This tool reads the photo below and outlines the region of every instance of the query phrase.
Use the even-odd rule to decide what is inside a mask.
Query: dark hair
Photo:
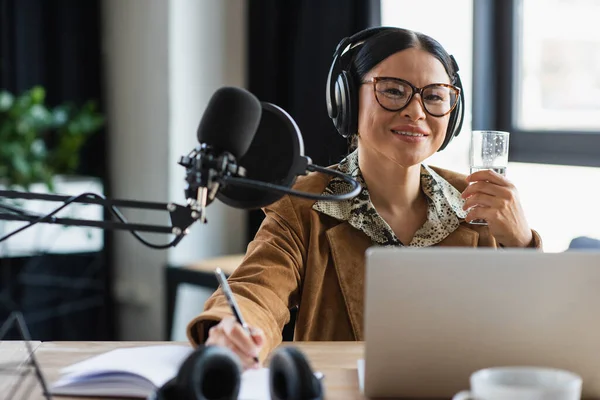
[[[367,39],[360,47],[354,56],[350,69],[356,84],[359,86],[360,82],[369,71],[386,58],[400,51],[412,48],[417,48],[426,51],[439,60],[444,67],[452,83],[455,84],[456,72],[450,56],[441,44],[434,39],[422,33],[400,28],[394,28],[379,33],[372,37]]]
[[[456,83],[457,72],[450,56],[440,43],[429,36],[422,33],[400,28],[391,28],[366,39],[353,56],[349,70],[351,74],[355,88],[360,87],[360,83],[368,72],[378,64],[388,57],[400,51],[412,48],[417,48],[428,52],[441,62],[447,73],[452,84]],[[357,135],[351,135],[350,140],[350,150],[356,149],[357,144]]]

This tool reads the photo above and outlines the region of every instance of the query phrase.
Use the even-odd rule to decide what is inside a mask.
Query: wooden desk
[[[195,262],[185,267],[187,269],[207,273],[214,277],[214,272],[217,267],[221,268],[226,276],[230,276],[241,263],[245,254],[234,254],[224,256],[207,259]]]
[[[11,395],[12,398],[17,399],[25,398],[29,390],[41,392],[38,385],[35,373],[33,368],[29,368],[30,354],[30,350],[24,341],[0,341],[0,397]],[[36,341],[30,341],[31,350],[35,351],[42,342]]]
[[[363,357],[364,347],[362,342],[300,342],[292,343],[286,342],[282,346],[294,345],[306,354],[314,370],[322,371],[325,375],[324,382],[327,399],[340,400],[363,400],[366,398],[360,394],[358,383],[357,366],[357,360]],[[152,345],[166,342],[45,342],[38,347],[35,354],[41,366],[45,377],[49,384],[58,379],[60,367],[61,368],[95,355],[118,348]],[[37,386],[29,398],[29,400],[42,400],[41,390]],[[65,399],[77,400],[78,398],[71,397],[53,396],[57,399]],[[78,400],[90,400],[93,398],[86,397]],[[186,343],[168,342],[172,344],[188,344]]]

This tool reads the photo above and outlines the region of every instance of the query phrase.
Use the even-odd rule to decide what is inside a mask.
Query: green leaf
[[[11,108],[14,102],[14,97],[10,92],[6,91],[0,91],[0,110],[1,112],[5,112]]]
[[[58,174],[68,174],[74,172],[79,164],[79,154],[82,147],[91,135],[101,129],[105,122],[104,116],[98,111],[95,102],[89,101],[79,106],[69,101],[49,109],[45,103],[47,93],[42,86],[36,86],[15,96],[7,91],[0,91],[0,178],[4,179],[8,186],[21,186],[27,188],[34,182],[45,182],[51,189],[53,175]]]
[[[24,154],[18,154],[18,153],[14,155],[14,156],[12,164],[17,173],[23,176],[26,176],[30,174],[31,168]]]
[[[46,157],[47,153],[46,145],[44,141],[40,139],[37,139],[32,143],[30,148],[31,154],[39,158]]]
[[[40,86],[36,86],[31,89],[29,93],[31,97],[32,102],[36,104],[40,104],[44,103],[45,99],[45,89]]]
[[[59,127],[65,125],[68,121],[69,117],[69,113],[67,107],[62,106],[58,106],[52,111],[53,123],[54,127]]]

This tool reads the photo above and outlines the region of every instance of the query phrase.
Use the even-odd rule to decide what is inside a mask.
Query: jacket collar
[[[341,221],[345,221],[368,236],[374,243],[384,246],[399,246],[403,245],[397,238],[390,227],[377,212],[370,199],[369,191],[360,171],[358,160],[358,153],[356,149],[338,164],[338,170],[356,179],[361,184],[362,189],[358,196],[352,199],[340,202],[318,201],[313,205],[313,209],[337,219]],[[459,191],[431,168],[425,165],[421,165],[421,187],[428,199],[429,206],[427,214],[427,221],[416,233],[409,246],[420,247],[430,246],[440,242],[457,229],[466,216],[466,212],[462,208],[464,201],[460,196]],[[351,190],[350,184],[340,178],[336,177],[331,179],[323,193],[328,195],[345,193]]]

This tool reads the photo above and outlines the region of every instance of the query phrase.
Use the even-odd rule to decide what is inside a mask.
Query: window
[[[430,36],[439,42],[448,52],[454,56],[459,66],[459,72],[463,86],[463,91],[465,98],[465,117],[461,132],[444,151],[435,154],[427,160],[428,164],[445,168],[468,174],[469,170],[468,152],[470,143],[472,96],[473,20],[473,0],[422,0],[411,2],[392,0],[381,0],[381,25],[386,26],[393,26],[405,28],[421,32]],[[447,17],[452,14],[451,20]]]
[[[503,129],[511,132],[511,159],[515,161],[578,165],[600,166],[600,42],[600,31],[597,20],[600,10],[600,0],[494,0],[474,3],[476,17],[474,21],[475,41],[474,67],[476,77],[474,90],[480,101],[474,101],[474,127]],[[492,100],[493,93],[498,97]]]
[[[565,130],[600,131],[600,30],[597,25],[600,14],[600,0],[519,0],[518,5],[517,31],[521,46],[517,46],[517,63],[515,72],[516,96],[515,124],[519,129],[530,130]],[[539,17],[543,11],[543,18]]]
[[[422,0],[415,2],[392,0],[381,0],[382,25],[397,26],[418,30],[437,39],[457,60],[465,93],[466,111],[462,133],[443,151],[435,154],[427,160],[427,164],[469,174],[468,155],[471,126],[475,129],[507,127],[511,134],[511,143],[519,148],[511,147],[509,168],[506,176],[516,185],[529,225],[542,236],[545,252],[561,252],[568,248],[572,239],[579,236],[600,237],[600,212],[590,212],[589,207],[567,207],[576,198],[598,197],[598,190],[590,182],[600,182],[600,168],[578,167],[552,164],[569,164],[571,158],[581,165],[583,159],[600,166],[600,128],[584,130],[583,123],[575,129],[573,125],[563,124],[559,130],[545,120],[535,125],[532,120],[518,120],[517,113],[528,113],[513,106],[520,97],[525,88],[511,83],[521,81],[515,76],[536,73],[525,69],[516,62],[520,58],[511,56],[513,49],[518,50],[524,64],[537,64],[540,69],[546,61],[535,61],[539,42],[532,43],[535,37],[523,40],[529,47],[516,46],[521,33],[513,33],[513,26],[522,15],[515,0]],[[544,7],[544,14],[538,14],[544,4],[550,9],[557,0],[524,0],[523,5],[532,6],[525,14],[523,30],[542,29],[531,24],[540,24],[551,29],[543,34],[575,38],[574,34],[569,33],[565,24],[549,19]],[[583,19],[572,9],[568,19]],[[600,122],[600,112],[595,112],[590,122]],[[600,15],[600,12],[578,11],[587,15]],[[591,70],[600,72],[600,68],[590,66]],[[560,182],[560,190],[555,186]]]

